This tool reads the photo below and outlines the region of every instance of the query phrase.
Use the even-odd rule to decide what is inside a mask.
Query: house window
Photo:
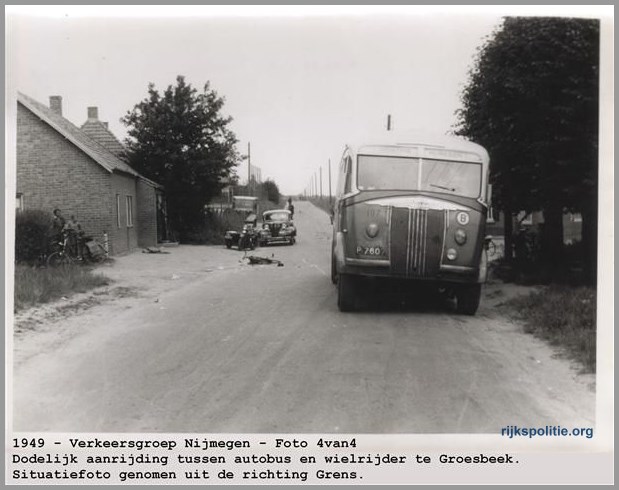
[[[23,194],[21,193],[17,193],[16,196],[16,211],[21,211],[24,209]]]
[[[121,229],[121,198],[119,194],[116,194],[116,209],[117,223],[117,227]]]
[[[569,216],[570,221],[576,223],[581,223],[582,221],[582,215],[579,213],[570,213]]]
[[[127,223],[127,227],[132,227],[133,225],[133,196],[126,196],[126,209]]]

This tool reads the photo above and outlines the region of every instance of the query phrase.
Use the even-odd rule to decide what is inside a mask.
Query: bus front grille
[[[391,213],[390,238],[390,252],[391,272],[395,275],[410,277],[432,277],[438,273],[443,244],[444,211],[436,210],[399,208],[392,208]]]

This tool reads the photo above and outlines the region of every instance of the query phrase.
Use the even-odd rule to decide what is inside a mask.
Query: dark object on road
[[[243,227],[241,231],[230,230],[226,232],[224,238],[226,247],[229,249],[233,246],[237,246],[239,250],[255,249],[258,239],[255,228],[257,222],[257,218],[255,214],[251,213],[245,218]]]
[[[273,258],[264,257],[249,255],[251,256],[245,256],[250,265],[276,264],[279,268],[284,266],[283,262]]]
[[[161,248],[155,247],[147,247],[142,250],[142,253],[147,253],[154,254],[158,253],[165,254],[169,254],[170,252],[162,250]]]
[[[295,243],[296,239],[297,231],[292,220],[292,211],[280,209],[267,211],[263,213],[263,223],[262,227],[259,231],[259,236],[258,241],[261,247],[273,243],[287,243],[291,245]]]

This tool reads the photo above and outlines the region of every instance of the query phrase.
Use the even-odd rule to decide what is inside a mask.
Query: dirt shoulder
[[[98,320],[110,318],[121,312],[145,302],[158,302],[160,296],[169,291],[177,290],[195,281],[210,278],[215,281],[218,275],[232,272],[248,265],[242,259],[243,253],[220,246],[196,246],[182,245],[177,247],[163,248],[161,253],[144,253],[140,250],[115,258],[108,263],[100,265],[93,272],[102,274],[110,280],[108,285],[18,312],[14,318],[13,352],[16,365],[32,356],[58,346],[92,324],[99,324]]]

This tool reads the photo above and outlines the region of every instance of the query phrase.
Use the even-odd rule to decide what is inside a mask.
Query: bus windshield
[[[359,190],[417,190],[447,193],[467,197],[475,198],[479,197],[481,188],[482,166],[476,163],[403,157],[358,155],[358,175],[357,182]]]

